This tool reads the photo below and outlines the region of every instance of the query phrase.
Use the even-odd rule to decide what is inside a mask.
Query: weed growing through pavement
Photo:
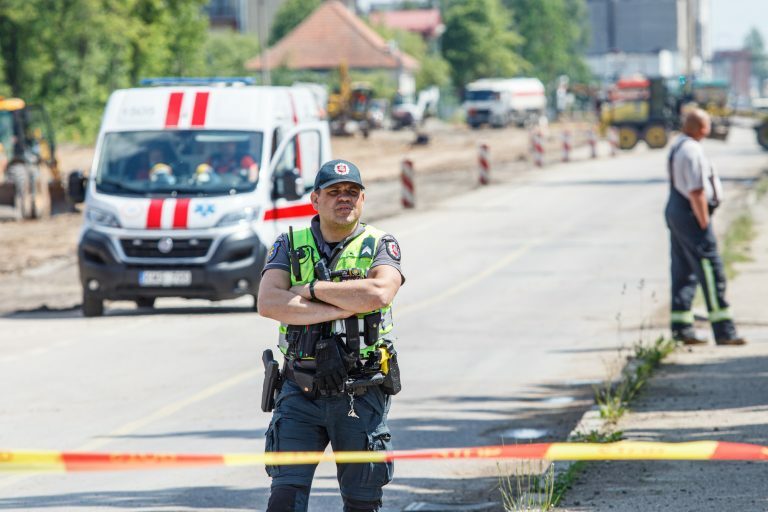
[[[601,418],[614,425],[618,420],[628,409],[628,404],[646,383],[661,361],[675,349],[676,343],[672,340],[660,336],[656,341],[650,344],[637,343],[634,348],[634,356],[633,363],[628,365],[623,371],[618,383],[607,382],[601,386],[594,386],[595,400],[598,406]]]
[[[578,432],[571,436],[569,440],[572,442],[591,443],[611,443],[621,441],[624,437],[622,431],[603,432],[596,430],[592,430],[587,433]]]
[[[501,466],[497,464],[499,472],[499,487],[502,499],[502,505],[507,512],[548,511],[552,509],[556,503],[554,502],[555,487],[554,464],[550,464],[545,470],[543,466],[549,463],[542,461],[524,460],[516,466],[513,472],[503,470]]]

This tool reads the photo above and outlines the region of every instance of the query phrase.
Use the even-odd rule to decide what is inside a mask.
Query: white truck
[[[466,85],[463,105],[466,115],[467,124],[473,128],[477,128],[484,124],[488,124],[494,127],[505,127],[511,123],[522,126],[527,122],[534,122],[546,113],[547,101],[543,84],[538,78],[493,78],[491,79],[481,79],[470,83]]]
[[[83,314],[90,317],[103,315],[105,300],[134,300],[139,307],[152,307],[157,297],[202,298],[216,301],[250,294],[256,296],[268,248],[289,225],[305,226],[315,213],[309,197],[317,169],[331,157],[329,126],[309,89],[300,87],[253,87],[237,81],[207,83],[204,79],[168,79],[151,82],[150,86],[115,91],[107,103],[88,180],[73,174],[68,189],[73,202],[85,201],[84,222],[78,245],[79,274],[83,289]]]

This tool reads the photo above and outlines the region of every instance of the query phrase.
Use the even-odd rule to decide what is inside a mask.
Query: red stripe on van
[[[298,134],[296,135],[295,152],[295,159],[296,167],[299,171],[300,176],[302,173],[302,164],[301,160],[300,139],[300,135]],[[294,125],[298,125],[299,122],[296,110],[295,102],[292,94],[289,91],[289,96],[291,103],[292,110],[292,114]]]
[[[201,127],[205,125],[209,95],[209,92],[200,92],[196,94],[191,125],[194,127]]]
[[[187,228],[188,218],[188,212],[189,208],[190,200],[189,198],[183,198],[181,199],[177,199],[174,214],[173,224],[173,228]]]
[[[317,213],[311,203],[299,205],[271,209],[266,211],[264,215],[264,220],[267,221],[279,219],[293,218],[300,217],[313,216]]]
[[[173,128],[178,126],[184,92],[175,92],[170,94],[165,121],[165,128]]]
[[[147,229],[159,229],[161,226],[162,211],[164,202],[164,199],[152,199],[148,210],[146,226]]]

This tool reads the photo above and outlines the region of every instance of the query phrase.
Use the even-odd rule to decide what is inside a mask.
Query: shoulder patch
[[[273,261],[277,255],[280,245],[280,239],[279,239],[274,242],[274,243],[272,247],[271,247],[267,257],[267,261],[268,263]]]
[[[393,241],[384,241],[387,253],[392,259],[399,262],[401,258],[401,254],[399,246],[396,241],[392,240]]]
[[[372,236],[368,236],[363,240],[359,256],[361,258],[374,258],[374,248],[376,243],[376,239]]]

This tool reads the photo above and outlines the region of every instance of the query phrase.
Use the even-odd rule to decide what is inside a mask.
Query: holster
[[[278,362],[274,359],[272,349],[268,349],[263,352],[262,359],[264,366],[264,377],[261,401],[261,409],[265,412],[271,412],[275,406],[275,401],[282,385],[282,380],[280,376],[279,366]]]
[[[388,395],[395,395],[401,391],[402,387],[400,376],[400,372],[397,355],[397,352],[391,342],[387,341],[384,347],[389,354],[388,366],[388,370],[384,376],[384,379],[381,385],[381,388],[384,393]]]

